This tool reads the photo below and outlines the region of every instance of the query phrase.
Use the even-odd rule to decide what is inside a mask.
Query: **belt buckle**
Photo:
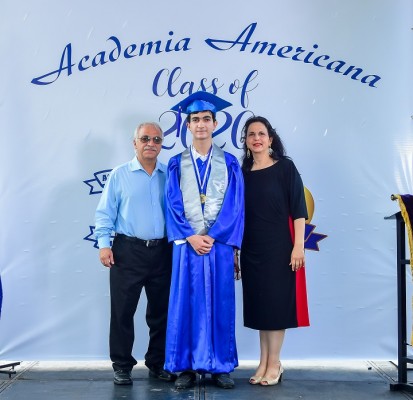
[[[146,247],[153,247],[153,244],[151,244],[155,241],[153,240],[147,240],[146,243]]]

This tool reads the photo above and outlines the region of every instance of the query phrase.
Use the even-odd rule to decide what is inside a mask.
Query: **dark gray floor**
[[[274,399],[281,400],[287,399],[306,400],[342,400],[413,399],[413,394],[399,391],[390,391],[390,382],[397,381],[397,369],[392,362],[364,361],[333,361],[300,362],[294,361],[287,361],[283,363],[285,370],[282,383],[272,387],[253,386],[248,383],[249,376],[253,374],[255,365],[243,362],[232,375],[236,384],[235,390],[225,390],[216,388],[207,375],[204,381],[198,380],[197,385],[191,390],[175,390],[173,384],[159,381],[148,377],[148,370],[141,366],[133,370],[133,386],[122,387],[113,384],[110,362],[41,362],[23,362],[15,369],[17,373],[10,378],[6,375],[0,373],[0,399],[5,400],[75,400],[79,399],[96,400],[132,399],[137,400],[201,399],[258,400]]]

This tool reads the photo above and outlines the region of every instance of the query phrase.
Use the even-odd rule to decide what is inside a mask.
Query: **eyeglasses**
[[[151,137],[147,135],[146,135],[137,138],[143,143],[148,143],[152,140],[154,144],[161,144],[163,140],[163,138],[159,136]]]

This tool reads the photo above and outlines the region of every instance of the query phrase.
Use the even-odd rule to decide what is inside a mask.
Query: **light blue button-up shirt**
[[[113,169],[105,186],[95,214],[95,236],[98,241],[99,248],[110,247],[110,238],[113,231],[133,237],[137,237],[146,240],[164,238],[166,234],[164,211],[164,193],[167,171],[166,166],[158,161],[152,175],[149,175],[136,158]]]

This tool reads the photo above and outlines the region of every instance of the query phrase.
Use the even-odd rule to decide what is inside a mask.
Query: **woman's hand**
[[[299,246],[295,245],[293,248],[291,256],[291,261],[289,265],[291,266],[292,270],[293,271],[297,271],[305,265],[305,257],[304,250],[303,246]]]

